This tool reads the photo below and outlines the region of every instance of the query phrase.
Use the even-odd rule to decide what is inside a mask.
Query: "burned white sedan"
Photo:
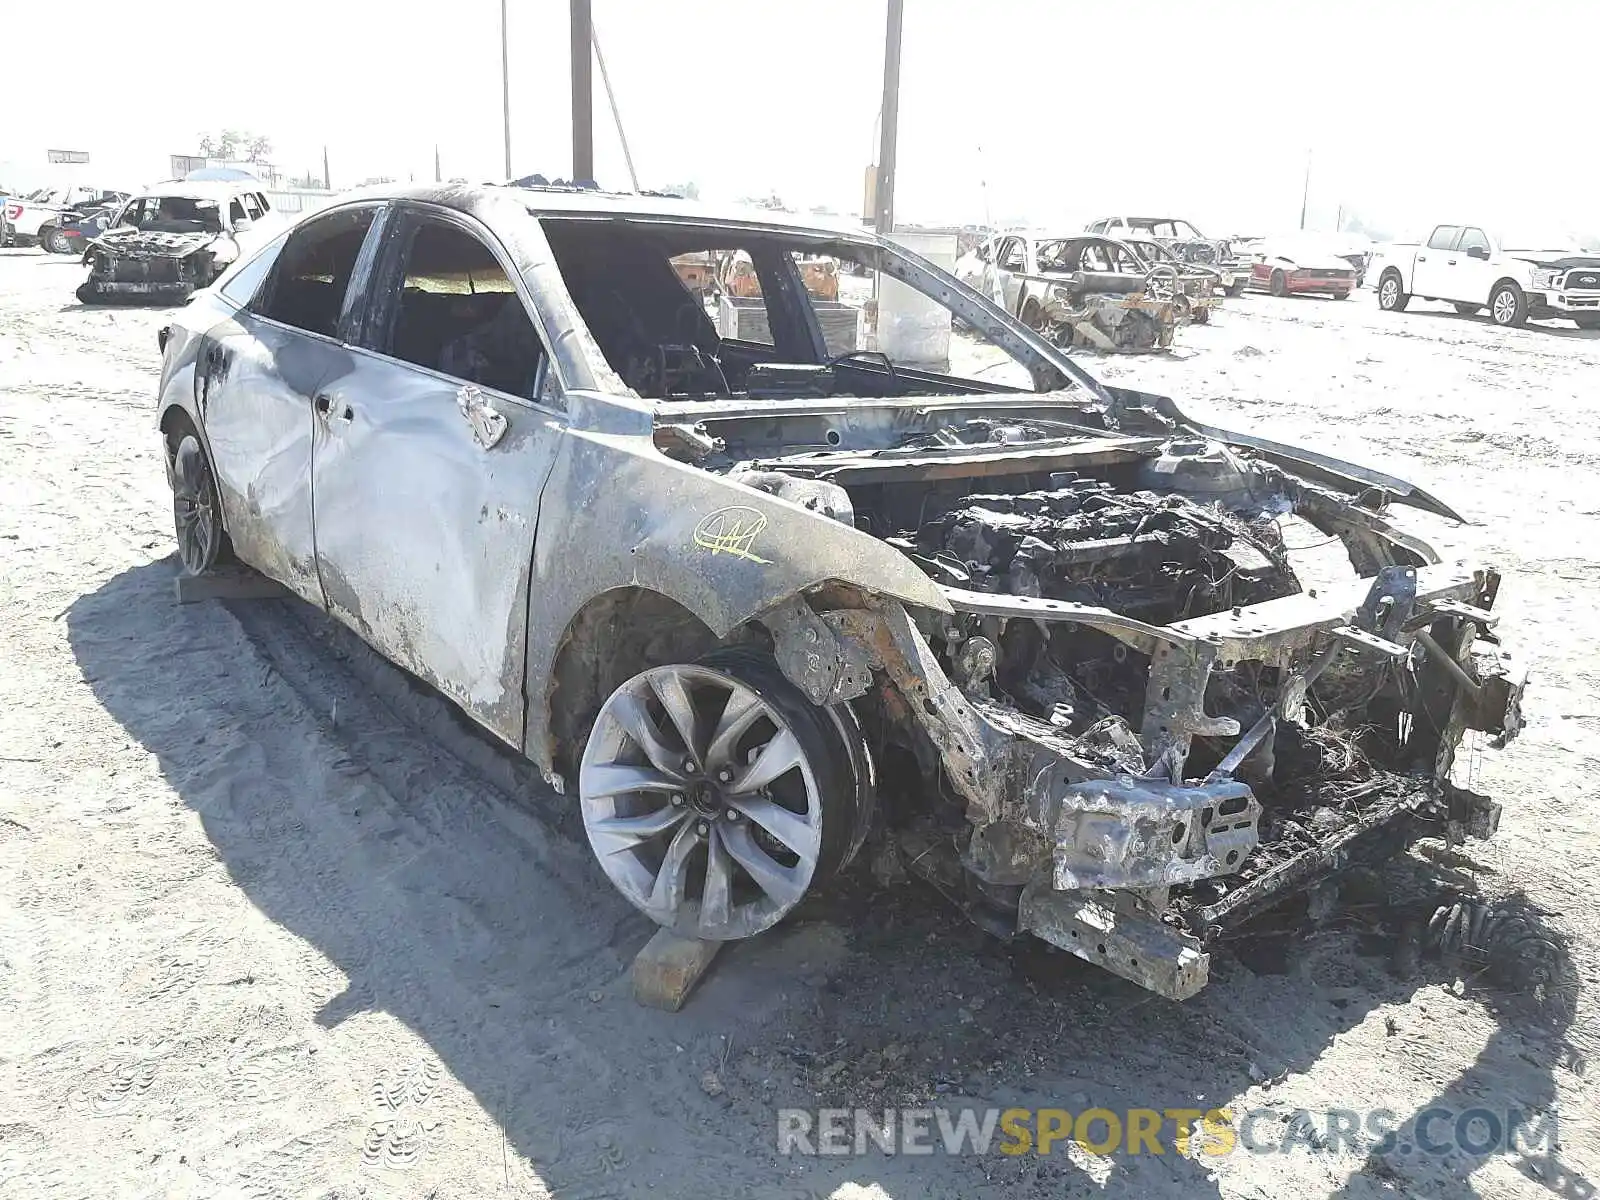
[[[274,211],[259,181],[247,178],[228,181],[180,181],[160,185],[128,200],[112,218],[107,229],[86,248],[83,260],[90,273],[75,294],[85,304],[124,302],[178,303],[215,280],[229,267],[273,239],[289,222]]]
[[[943,889],[967,915],[1004,934],[1028,932],[1172,998],[1193,994],[1207,981],[1209,942],[1355,862],[1394,854],[1420,836],[1489,835],[1498,806],[1449,784],[1452,756],[1469,729],[1503,739],[1517,732],[1521,685],[1497,641],[1494,571],[1446,563],[1394,519],[1405,508],[1454,517],[1447,505],[1402,480],[1319,454],[1193,422],[1166,398],[1100,385],[1049,343],[951,276],[873,235],[700,209],[681,202],[552,189],[429,186],[352,198],[305,221],[181,310],[163,336],[160,415],[182,560],[195,573],[237,557],[328,612],[536,764],[578,809],[603,872],[640,911],[690,938],[742,939],[778,923],[873,838]],[[861,312],[862,349],[831,354],[799,266],[817,254],[879,273],[875,309]],[[748,255],[767,317],[728,337],[673,267],[675,257],[715,252]],[[1317,543],[1343,547],[1338,562],[1299,553]]]

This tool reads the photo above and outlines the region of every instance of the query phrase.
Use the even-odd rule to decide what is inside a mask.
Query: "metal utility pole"
[[[880,118],[881,123],[875,196],[875,229],[881,234],[892,232],[894,225],[894,190],[896,163],[899,85],[903,13],[903,0],[888,0],[883,94]]]
[[[500,15],[502,54],[502,87],[505,179],[509,182],[513,177],[510,106],[509,64],[507,0],[500,0]]]
[[[592,113],[592,50],[593,42],[591,5],[590,0],[570,0],[571,34],[572,145],[573,149],[572,180],[577,181],[592,180],[594,176]]]
[[[1312,152],[1308,149],[1303,191],[1302,208],[1300,220],[1300,229],[1305,231],[1307,218],[1309,194],[1309,188],[1312,164]]]
[[[621,146],[632,189],[637,194],[640,190],[639,183],[609,76],[598,35],[591,25],[591,32],[595,58],[600,70],[601,77]]]
[[[329,166],[329,156],[326,144],[323,149],[324,183],[325,190],[331,191],[331,174]]]
[[[435,149],[435,161],[434,165],[435,173],[435,182],[442,182],[442,171],[439,145],[436,142]]]

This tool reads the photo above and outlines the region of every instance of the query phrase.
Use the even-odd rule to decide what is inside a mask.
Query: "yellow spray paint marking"
[[[753,545],[757,536],[764,531],[768,523],[767,517],[758,511],[744,506],[733,506],[717,510],[706,516],[696,527],[693,536],[695,544],[716,554],[727,554],[760,564],[770,564],[770,560],[757,556],[753,551]]]

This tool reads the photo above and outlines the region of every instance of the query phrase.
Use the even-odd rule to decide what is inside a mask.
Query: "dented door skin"
[[[566,422],[553,400],[546,406],[487,387],[478,387],[463,412],[462,379],[391,356],[384,298],[399,290],[411,236],[424,218],[462,228],[490,247],[513,280],[509,258],[484,225],[444,210],[397,210],[397,229],[374,273],[372,315],[347,373],[324,384],[315,415],[313,488],[317,561],[329,611],[392,660],[439,689],[494,734],[520,747],[524,720],[523,682],[529,578],[539,498]],[[483,435],[486,419],[505,428],[497,441]],[[560,395],[552,380],[535,395]],[[550,378],[546,351],[542,378]],[[511,300],[527,306],[520,291]]]
[[[204,423],[228,533],[239,557],[311,602],[322,605],[323,597],[315,561],[312,512],[313,398],[326,382],[349,373],[354,360],[338,339],[310,332],[263,315],[277,270],[295,243],[293,236],[252,303],[209,330],[196,369],[196,405]],[[377,208],[329,214],[304,226],[302,232],[315,230],[322,220],[372,221]]]

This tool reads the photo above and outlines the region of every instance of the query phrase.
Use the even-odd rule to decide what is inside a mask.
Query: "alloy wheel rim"
[[[200,457],[195,455],[181,455],[176,463],[174,486],[174,508],[175,530],[182,562],[191,573],[200,573],[212,563],[216,523],[208,470]]]
[[[1508,323],[1515,310],[1515,299],[1506,289],[1496,294],[1494,311],[1497,322],[1503,324]]]
[[[616,690],[600,711],[581,764],[578,783],[585,831],[603,870],[623,896],[658,923],[686,935],[715,941],[746,937],[773,926],[802,901],[816,872],[822,848],[822,802],[813,767],[789,722],[755,688],[713,667],[671,664],[642,672]]]
[[[1383,301],[1385,307],[1392,307],[1398,294],[1398,288],[1393,279],[1387,279],[1383,282],[1381,294]]]

